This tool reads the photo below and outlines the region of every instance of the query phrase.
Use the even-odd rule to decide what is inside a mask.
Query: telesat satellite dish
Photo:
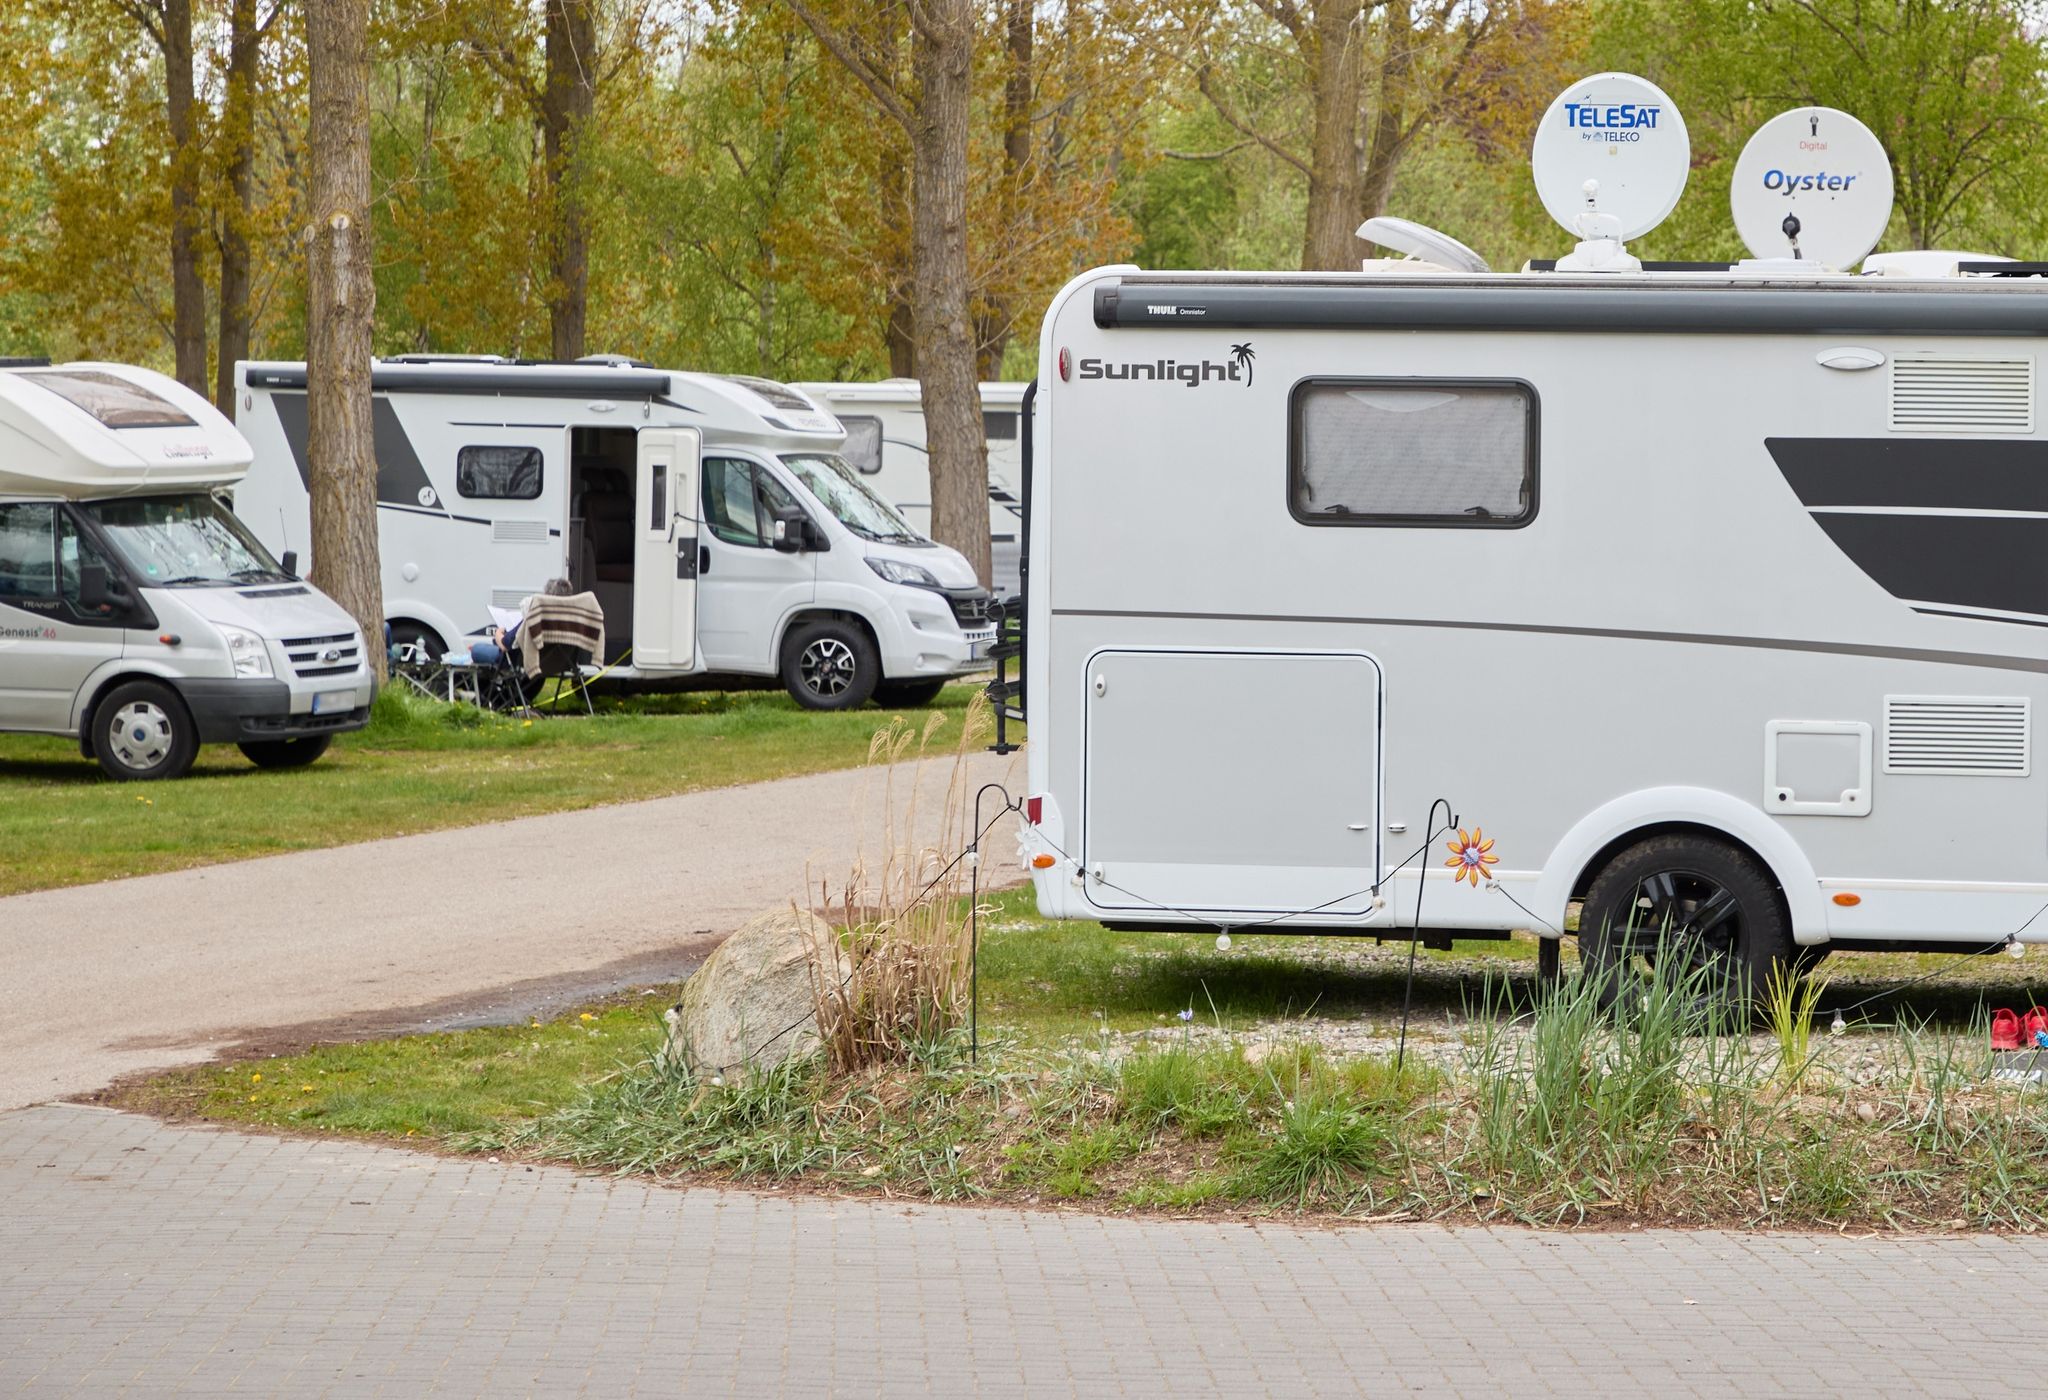
[[[1569,87],[1554,100],[1538,126],[1532,149],[1532,169],[1540,198],[1552,219],[1582,240],[1579,250],[1559,263],[1559,270],[1634,270],[1639,265],[1619,248],[1621,241],[1647,234],[1669,215],[1684,189],[1690,165],[1689,136],[1673,101],[1653,83],[1633,75],[1613,72],[1594,75]]]
[[[1893,199],[1893,178],[1887,154],[1875,134],[1854,116],[1831,108],[1801,107],[1767,121],[1748,141],[1736,163],[1731,190],[1732,215],[1739,235],[1756,259],[1798,259],[1835,269],[1848,269],[1875,248],[1888,225]]]

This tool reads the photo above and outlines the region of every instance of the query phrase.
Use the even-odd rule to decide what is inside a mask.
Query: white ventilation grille
[[[1893,431],[1957,433],[2031,433],[2034,415],[2034,367],[2032,357],[1897,356],[1892,363],[1890,426]]]
[[[492,537],[495,543],[545,543],[549,537],[549,528],[546,520],[497,519],[493,521]]]
[[[2026,698],[1891,696],[1886,697],[1884,772],[1898,774],[2027,776],[2030,770],[2030,701]]]
[[[514,588],[494,588],[491,593],[491,607],[516,611],[521,608],[527,598],[539,590]]]

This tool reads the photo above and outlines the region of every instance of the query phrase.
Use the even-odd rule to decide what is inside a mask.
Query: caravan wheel
[[[1704,995],[1723,1001],[1742,1014],[1765,1002],[1773,969],[1791,962],[1793,951],[1789,920],[1770,873],[1747,853],[1727,843],[1700,836],[1676,835],[1649,839],[1619,853],[1593,881],[1583,905],[1579,933],[1583,974],[1599,979],[1603,1002],[1625,998],[1653,975],[1699,977]]]

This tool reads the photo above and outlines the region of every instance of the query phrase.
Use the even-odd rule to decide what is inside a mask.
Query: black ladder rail
[[[995,665],[995,675],[985,688],[994,710],[996,733],[992,751],[1002,756],[1019,750],[1022,742],[1011,743],[1007,729],[1008,723],[1026,723],[1025,661],[1027,652],[1026,629],[1027,601],[1030,584],[1035,404],[1039,386],[1036,377],[1027,386],[1020,404],[1020,446],[1022,461],[1019,589],[1012,597],[995,602],[990,609],[996,630],[990,653]],[[1015,678],[1011,678],[1009,666],[1013,658],[1016,664]]]

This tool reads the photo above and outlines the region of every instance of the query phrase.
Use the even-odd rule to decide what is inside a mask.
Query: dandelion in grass
[[[1490,866],[1498,863],[1498,857],[1492,854],[1495,842],[1484,837],[1482,829],[1475,827],[1468,833],[1460,828],[1456,841],[1448,843],[1446,848],[1451,854],[1445,865],[1454,870],[1454,882],[1469,880],[1475,888],[1493,878]]]

